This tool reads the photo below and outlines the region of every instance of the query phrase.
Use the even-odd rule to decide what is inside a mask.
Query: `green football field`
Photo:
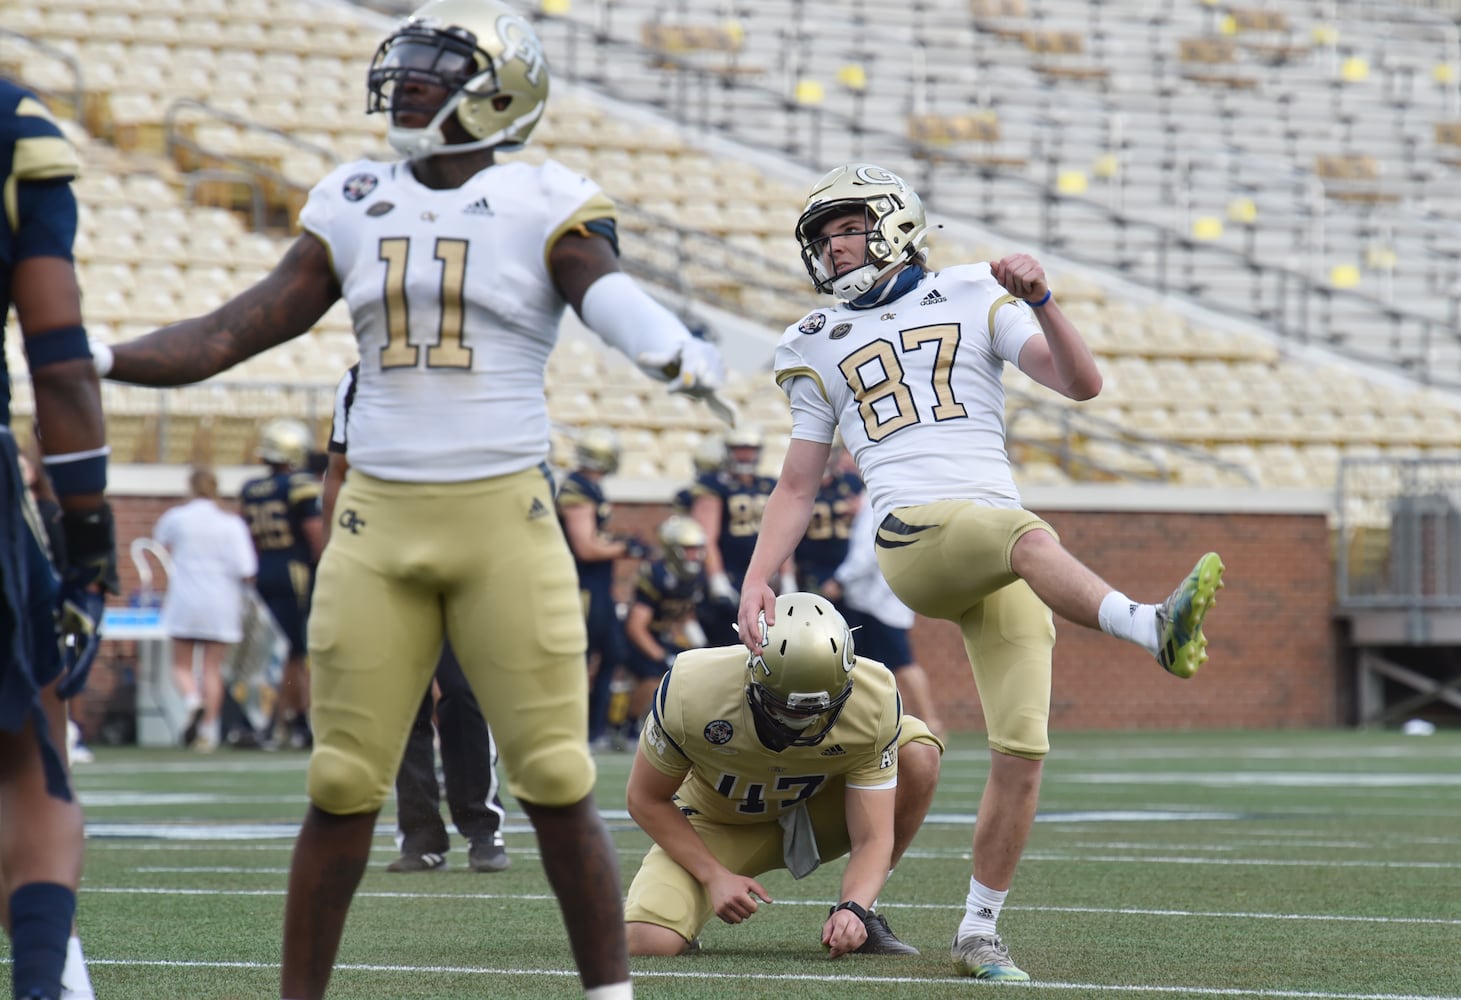
[[[962,911],[970,868],[970,831],[986,765],[981,736],[952,738],[933,811],[880,900],[897,934],[923,951],[922,957],[823,959],[818,934],[827,906],[836,899],[841,863],[832,863],[799,884],[777,872],[763,880],[777,901],[744,925],[707,927],[702,954],[679,959],[634,960],[637,996],[652,998],[950,998],[996,990],[1033,998],[1224,997],[1381,999],[1461,997],[1461,732],[1423,737],[1355,732],[1057,734],[1047,767],[1040,816],[1000,925],[1015,958],[1036,980],[1028,986],[976,984],[953,975],[947,947]],[[213,754],[108,748],[76,772],[88,819],[88,859],[79,915],[100,1000],[269,1000],[276,997],[284,889],[294,830],[305,809],[303,754],[226,751]],[[390,815],[383,815],[372,863],[352,911],[330,996],[340,998],[549,998],[581,996],[558,915],[522,815],[509,805],[509,872],[471,873],[458,840],[446,871],[399,876],[382,871],[394,854]],[[622,811],[628,755],[600,756],[599,802],[614,832],[627,885],[648,842]]]

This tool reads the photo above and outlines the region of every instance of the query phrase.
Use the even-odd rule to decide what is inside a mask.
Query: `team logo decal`
[[[829,336],[831,340],[840,340],[847,336],[853,325],[845,322],[838,324],[831,329]]]
[[[367,209],[366,214],[371,217],[380,217],[392,211],[394,207],[394,203],[387,201],[381,201],[374,204]]]
[[[825,314],[819,312],[811,315],[804,319],[798,328],[801,333],[810,335],[819,332],[824,326],[826,322],[826,318]]]
[[[734,732],[732,724],[728,720],[718,719],[707,724],[704,730],[704,736],[709,743],[719,746],[727,743],[732,739]]]
[[[378,186],[378,179],[372,174],[356,174],[347,179],[342,188],[344,196],[348,201],[357,202],[369,195]]]

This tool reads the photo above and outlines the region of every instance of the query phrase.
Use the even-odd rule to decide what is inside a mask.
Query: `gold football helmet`
[[[820,743],[835,723],[853,690],[854,644],[850,628],[835,607],[824,597],[795,591],[776,598],[775,625],[763,626],[763,653],[748,658],[746,694],[760,739],[768,748],[778,752],[789,746],[811,746]]]
[[[300,421],[287,418],[277,418],[269,421],[260,429],[257,456],[263,462],[295,470],[305,468],[310,449],[312,436],[308,427]]]
[[[614,473],[618,468],[620,456],[620,446],[617,436],[609,427],[591,427],[581,433],[575,445],[576,462],[579,468],[608,475]]]
[[[717,471],[723,466],[726,456],[726,448],[723,440],[717,437],[706,437],[695,448],[692,455],[692,460],[697,477],[709,473]]]
[[[804,264],[818,293],[831,294],[844,301],[851,301],[866,293],[901,264],[914,260],[926,247],[928,229],[925,209],[917,193],[893,172],[868,163],[854,163],[835,168],[813,185],[795,230]],[[828,238],[819,231],[829,219],[851,212],[861,212],[865,215],[866,263],[839,276],[833,271],[828,252]]]
[[[664,561],[670,570],[681,578],[693,578],[703,573],[707,539],[705,532],[699,523],[689,516],[673,515],[662,523],[658,532]]]
[[[501,0],[431,0],[405,19],[377,50],[368,75],[368,113],[387,112],[392,116],[387,139],[398,152],[413,159],[485,148],[515,149],[523,146],[542,115],[549,89],[549,71],[540,41],[528,22]],[[445,99],[430,107],[412,103],[413,91],[418,85],[445,90]],[[453,115],[473,141],[451,145],[441,128]],[[411,128],[397,124],[396,115],[404,111],[434,115],[425,127]]]
[[[723,440],[725,451],[725,470],[733,474],[749,476],[757,474],[761,452],[764,442],[764,435],[759,428],[745,423],[727,431]],[[754,449],[754,455],[748,455],[746,451]]]

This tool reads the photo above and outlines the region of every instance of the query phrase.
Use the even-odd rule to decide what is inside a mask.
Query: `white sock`
[[[1145,648],[1151,655],[1156,656],[1158,651],[1157,606],[1152,604],[1140,604],[1131,600],[1121,592],[1113,590],[1103,600],[1098,611],[1098,619],[1101,630],[1109,635],[1132,642]]]
[[[631,982],[626,981],[620,983],[605,985],[587,989],[585,995],[585,1000],[633,1000],[633,988]]]
[[[95,996],[89,977],[79,938],[73,935],[69,938],[66,959],[63,971],[61,1000],[95,1000]]]
[[[990,889],[971,877],[969,894],[966,899],[966,912],[960,924],[957,934],[957,939],[961,940],[972,935],[991,936],[996,934],[997,919],[1008,892]]]

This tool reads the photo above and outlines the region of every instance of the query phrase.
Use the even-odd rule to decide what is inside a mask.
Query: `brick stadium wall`
[[[1037,490],[1026,501],[1052,524],[1068,548],[1132,598],[1148,601],[1162,600],[1204,550],[1219,550],[1227,566],[1226,583],[1208,628],[1212,661],[1190,682],[1167,676],[1140,649],[1058,619],[1052,711],[1053,730],[1117,729],[1300,728],[1340,725],[1349,721],[1332,626],[1332,573],[1326,516],[1314,506],[1232,513],[1220,501],[1187,511],[1136,509],[1115,494],[1108,510],[1087,495],[1079,504],[1042,503]],[[914,648],[945,707],[945,724],[957,730],[983,730],[979,701],[956,628],[948,623],[919,619],[913,633]],[[75,713],[90,734],[108,708],[126,708],[116,667],[136,655],[130,643],[111,643]],[[125,551],[133,538],[148,534],[163,510],[179,502],[179,497],[115,496],[124,591],[133,592],[140,584]],[[663,504],[617,502],[610,529],[650,539],[668,511]],[[633,564],[623,563],[619,581],[624,596],[632,585]]]

